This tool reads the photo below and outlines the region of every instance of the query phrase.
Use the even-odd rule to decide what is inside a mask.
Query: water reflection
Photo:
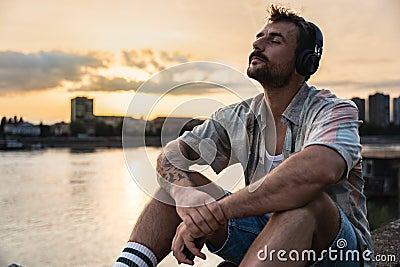
[[[96,152],[96,148],[84,148],[86,147],[78,148],[80,147],[69,148],[70,153],[92,153]]]

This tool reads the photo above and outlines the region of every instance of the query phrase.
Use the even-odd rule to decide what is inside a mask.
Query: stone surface
[[[376,266],[400,267],[400,220],[395,221],[375,230],[371,232],[374,246],[375,255],[384,255],[386,256],[391,255],[395,255],[395,262],[378,262]]]

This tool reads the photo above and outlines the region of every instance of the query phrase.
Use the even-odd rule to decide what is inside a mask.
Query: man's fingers
[[[201,237],[208,234],[211,231],[210,228],[205,222],[203,218],[197,210],[196,211],[190,214],[191,215],[188,214],[185,216],[184,223],[187,229],[191,234],[194,238]]]
[[[182,237],[182,234],[181,227],[178,227],[176,235],[174,237],[172,244],[172,248],[173,255],[177,260],[179,264],[182,263],[193,265],[194,263],[193,261],[187,258],[183,251],[184,251],[184,245],[185,247],[184,241]]]
[[[203,223],[208,227],[203,227],[201,228],[204,234],[208,235],[212,233],[218,229],[221,226],[215,217],[206,206],[202,206],[197,208],[199,213],[203,219],[204,220]]]
[[[201,252],[201,248],[198,248],[195,243],[195,239],[189,235],[184,238],[184,243],[187,249],[194,255],[198,257],[199,257],[204,260],[206,259],[206,255],[205,254]]]

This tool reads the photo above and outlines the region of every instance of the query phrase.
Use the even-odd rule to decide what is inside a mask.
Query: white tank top
[[[269,154],[266,150],[266,157],[269,162],[273,161],[272,162],[272,164],[270,169],[269,172],[271,171],[280,164],[283,160],[284,159],[283,154],[281,154],[274,156],[269,155]],[[269,164],[266,164],[266,166],[269,166]]]

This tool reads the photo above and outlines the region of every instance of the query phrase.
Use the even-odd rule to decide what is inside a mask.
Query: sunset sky
[[[171,0],[167,1],[157,0],[140,1],[136,0],[95,1],[83,0],[56,1],[50,0],[0,0],[0,116],[10,117],[16,115],[32,122],[52,123],[70,120],[70,99],[77,96],[87,96],[95,99],[94,109],[95,115],[124,115],[137,88],[145,81],[165,68],[181,63],[193,61],[216,61],[245,72],[252,42],[257,32],[263,25],[267,8],[272,1],[248,0],[209,0],[197,1]],[[324,35],[324,51],[320,69],[311,79],[309,84],[332,90],[340,97],[347,98],[358,96],[364,98],[376,92],[390,94],[392,98],[400,96],[400,0],[346,0],[326,1],[304,0],[280,2],[300,11],[301,15],[320,26]],[[192,91],[188,89],[186,93],[171,93],[157,109],[158,114],[167,114],[176,103],[192,97],[223,98],[223,93],[211,94],[207,91]],[[152,101],[157,95],[153,93],[138,95],[143,102]],[[135,116],[145,115],[139,104]],[[192,110],[201,109],[201,105],[191,105]],[[225,96],[228,102],[235,98]]]

